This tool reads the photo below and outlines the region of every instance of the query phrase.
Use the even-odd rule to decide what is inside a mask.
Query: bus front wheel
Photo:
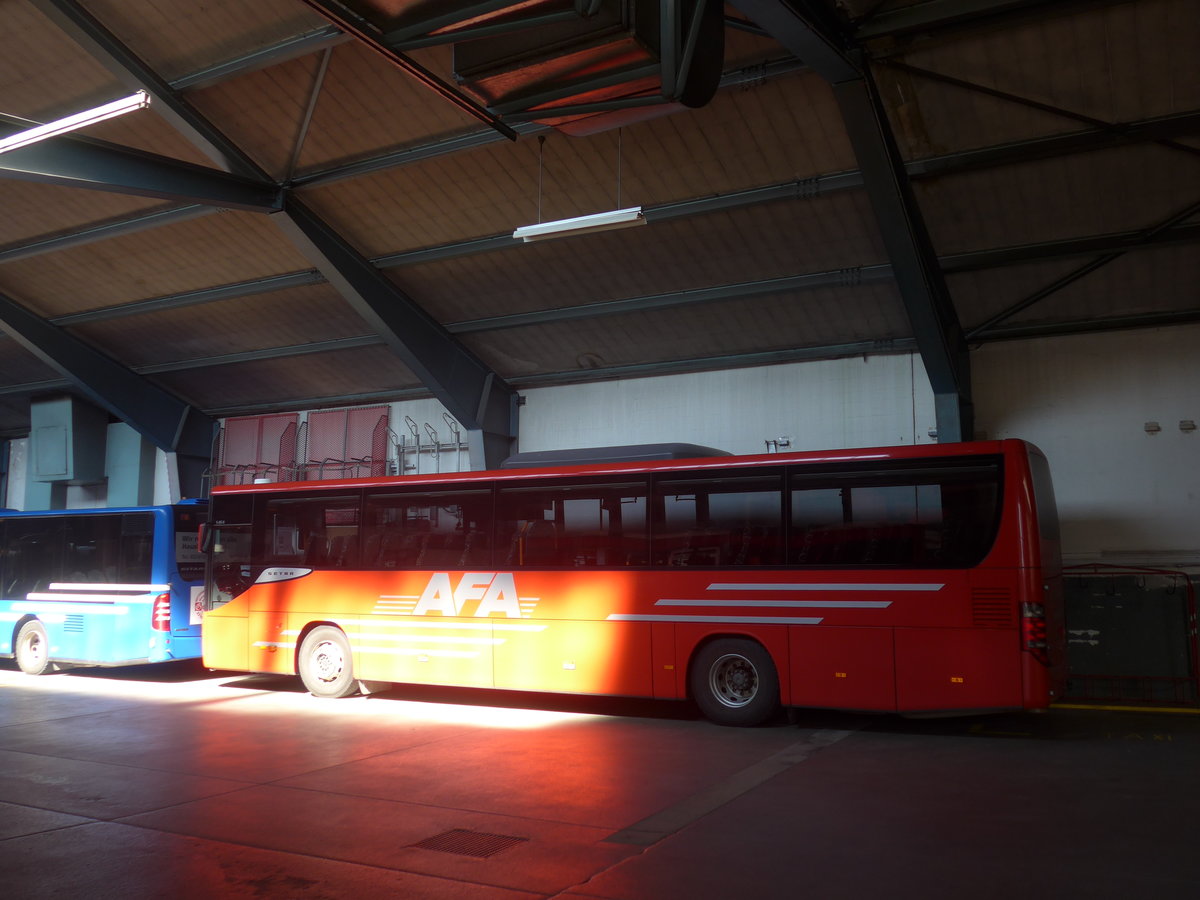
[[[691,670],[691,685],[692,695],[703,714],[718,725],[749,726],[760,724],[774,714],[779,705],[779,682],[775,666],[768,652],[757,642],[742,638],[722,638],[705,645],[697,655]]]
[[[25,622],[18,633],[15,646],[15,657],[20,670],[31,675],[41,675],[50,672],[54,667],[49,657],[48,639],[44,626],[36,620]]]
[[[338,628],[330,626],[318,626],[307,635],[302,643],[298,662],[299,674],[305,686],[314,696],[336,698],[348,696],[357,690],[357,683],[353,675],[353,667],[350,646],[345,634]]]

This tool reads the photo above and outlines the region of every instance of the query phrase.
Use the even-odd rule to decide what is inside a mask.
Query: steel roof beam
[[[460,423],[468,431],[472,463],[478,466],[495,466],[514,451],[517,432],[517,393],[351,246],[293,196],[288,198],[277,223],[343,297]]]
[[[281,205],[280,189],[268,181],[245,178],[171,158],[87,138],[60,136],[0,155],[0,178],[169,200],[174,202],[262,212],[276,211]],[[0,137],[20,132],[24,127],[0,122]]]
[[[209,463],[215,427],[213,420],[177,397],[160,388],[61,329],[51,325],[5,295],[0,294],[0,324],[15,340],[36,357],[65,376],[71,388],[122,420],[130,423],[149,441],[164,451],[176,453],[180,463],[180,483],[187,486],[189,496],[198,496],[202,473]]]
[[[824,5],[798,0],[734,0],[734,5],[830,83],[857,158],[914,335],[935,396],[939,441],[969,440],[973,432],[969,352],[886,115],[885,109],[863,53],[848,36],[849,28]]]

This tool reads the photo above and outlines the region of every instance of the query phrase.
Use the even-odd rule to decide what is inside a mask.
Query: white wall
[[[1063,526],[1064,554],[1070,562],[1098,561],[1179,566],[1200,564],[1200,431],[1180,431],[1181,420],[1200,421],[1200,325],[990,344],[972,353],[977,435],[992,437],[1021,437],[1038,444],[1049,457]],[[1147,434],[1146,422],[1157,422],[1162,431]]]
[[[520,413],[520,451],[667,442],[691,442],[739,454],[766,453],[765,441],[788,437],[794,450],[930,443],[929,430],[935,426],[932,395],[919,361],[907,354],[833,360],[695,374],[624,380],[524,391],[526,402]]]

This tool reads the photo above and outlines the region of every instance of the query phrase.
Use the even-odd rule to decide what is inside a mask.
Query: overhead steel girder
[[[475,356],[331,228],[293,196],[289,195],[275,221],[336,289],[468,432],[472,464],[492,469],[513,452],[517,435],[517,394],[506,382]]]
[[[218,165],[230,172],[261,181],[268,181],[265,172],[245,156],[240,149],[201,115],[150,67],[110,32],[87,10],[74,0],[29,0],[36,8],[124,84],[135,90],[145,90],[152,96],[152,110],[161,116]]]
[[[144,437],[160,449],[178,454],[181,486],[188,496],[200,496],[204,469],[209,465],[215,428],[213,420],[177,397],[160,388],[64,331],[48,323],[5,295],[0,293],[0,326],[27,350],[66,377],[74,390],[129,424]]]
[[[242,177],[146,152],[91,139],[64,136],[49,139],[27,147],[0,154],[0,177],[70,187],[157,198],[176,202],[262,212],[276,211],[281,204],[280,188],[271,183]],[[0,138],[21,131],[23,126],[0,122]]]
[[[853,45],[827,7],[798,0],[733,0],[733,4],[831,84],[853,147],[921,356],[935,397],[939,442],[969,439],[974,431],[968,348],[886,116],[883,104],[863,54]]]

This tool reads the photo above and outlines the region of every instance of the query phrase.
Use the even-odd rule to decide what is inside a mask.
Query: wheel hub
[[[339,677],[343,669],[344,661],[339,648],[331,642],[322,642],[315,650],[313,657],[317,677],[323,682],[333,682]]]
[[[744,657],[733,655],[727,655],[717,660],[712,667],[710,683],[715,697],[728,707],[739,707],[744,706],[753,700],[758,691],[758,675],[752,663]]]

